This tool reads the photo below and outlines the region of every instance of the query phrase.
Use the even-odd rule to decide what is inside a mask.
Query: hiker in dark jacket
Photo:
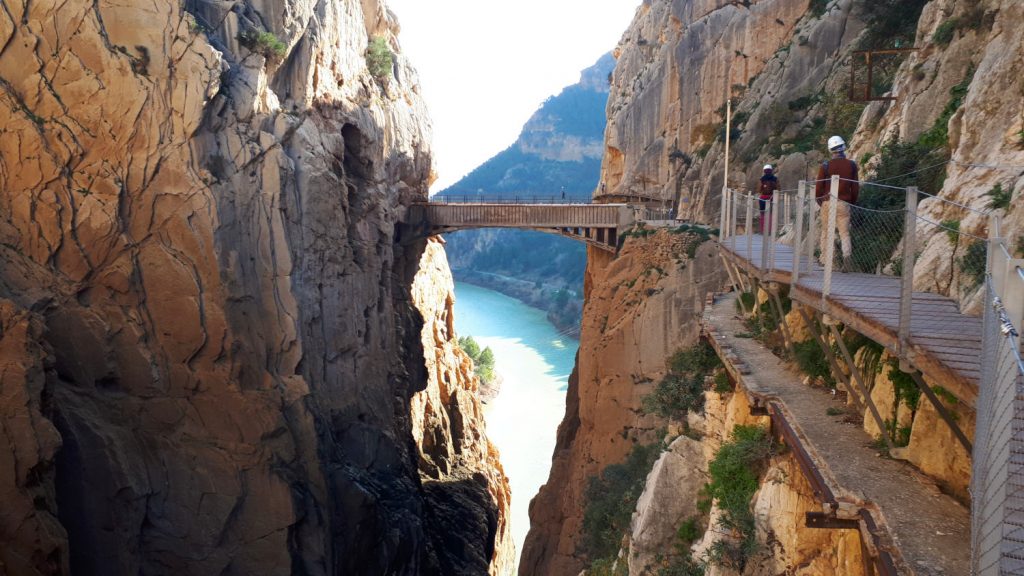
[[[828,147],[832,155],[831,159],[823,163],[819,169],[815,190],[816,201],[821,207],[820,213],[821,229],[821,257],[823,265],[826,253],[828,234],[828,216],[830,208],[830,179],[834,174],[840,177],[838,193],[839,202],[836,207],[836,226],[840,240],[843,259],[843,271],[852,271],[852,246],[850,234],[850,206],[856,205],[859,193],[859,177],[857,163],[845,157],[846,144],[842,137],[834,136],[828,139]]]
[[[759,187],[759,199],[760,221],[761,234],[770,233],[770,222],[766,222],[767,217],[766,212],[773,198],[774,193],[778,188],[778,180],[773,172],[773,168],[770,164],[766,164],[763,169],[764,173],[760,180]]]

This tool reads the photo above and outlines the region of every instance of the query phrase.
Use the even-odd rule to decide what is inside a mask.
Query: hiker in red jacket
[[[832,154],[831,159],[823,163],[819,169],[815,190],[815,198],[820,207],[821,235],[821,258],[823,265],[827,247],[828,231],[828,216],[830,208],[830,179],[834,174],[840,177],[838,193],[839,202],[836,207],[836,226],[840,240],[843,259],[842,270],[847,273],[853,271],[852,254],[852,245],[850,235],[850,207],[856,204],[859,192],[859,179],[857,163],[845,157],[846,144],[841,136],[832,136],[828,141],[828,148]]]
[[[766,218],[770,217],[766,213],[773,198],[774,193],[778,188],[778,179],[773,173],[773,168],[770,164],[766,164],[763,169],[764,174],[761,178],[759,184],[759,198],[760,224],[761,234],[771,233],[771,229],[770,222],[766,222]]]

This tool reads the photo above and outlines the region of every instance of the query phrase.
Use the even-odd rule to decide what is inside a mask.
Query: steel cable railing
[[[990,241],[989,271],[983,280],[984,302],[983,315],[982,374],[976,406],[977,415],[972,468],[972,570],[979,576],[1010,574],[1024,574],[1024,442],[1024,362],[1021,357],[1020,327],[1024,316],[1024,281],[1020,260],[1014,260],[1006,251],[1004,241],[997,238]]]
[[[536,194],[532,193],[509,193],[500,195],[480,194],[447,194],[433,196],[428,200],[432,203],[443,204],[593,204],[593,199],[588,196],[573,195],[569,196]]]
[[[829,196],[819,208],[813,189],[815,182],[802,182],[797,192],[779,191],[763,213],[756,196],[726,189],[720,216],[724,244],[766,274],[783,270],[783,262],[777,255],[780,246],[792,247],[792,284],[813,271],[823,299],[828,298],[833,274],[845,272],[843,286],[847,291],[858,274],[897,276],[900,301],[897,353],[903,356],[908,350],[914,290],[943,294],[960,303],[962,312],[982,312],[981,356],[972,458],[972,569],[977,576],[1024,574],[1024,368],[1019,331],[1024,323],[1024,259],[1013,258],[1001,233],[999,219],[986,211],[910,188],[878,185],[904,195],[903,199],[888,197],[873,205],[854,205],[838,199],[839,178],[829,180]]]

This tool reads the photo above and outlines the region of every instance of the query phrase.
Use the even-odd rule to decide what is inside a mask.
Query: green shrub
[[[958,18],[950,18],[939,25],[933,34],[932,41],[937,44],[944,47],[949,45],[953,39],[956,31],[959,27],[959,22]]]
[[[809,8],[811,15],[816,18],[822,16],[826,11],[829,1],[830,0],[811,0]]]
[[[581,545],[584,551],[595,563],[602,559],[615,559],[623,536],[629,529],[630,520],[637,501],[642,492],[646,478],[661,451],[661,445],[656,443],[647,445],[635,445],[623,463],[607,466],[599,475],[590,477],[585,492],[585,503],[582,527],[583,536]]]
[[[814,94],[810,95],[806,95],[790,101],[789,101],[787,105],[790,111],[800,111],[808,109],[814,104],[820,101],[821,95],[819,94]]]
[[[712,347],[704,341],[699,341],[698,343],[686,349],[677,350],[668,360],[668,369],[674,373],[696,373],[705,374],[711,369],[722,365]]]
[[[975,73],[973,65],[968,71],[964,79],[949,90],[950,98],[940,115],[929,130],[920,135],[918,142],[921,146],[932,149],[943,148],[948,148],[948,123],[957,110],[961,107],[966,96]]]
[[[859,4],[867,25],[857,47],[861,49],[877,49],[891,47],[910,46],[914,42],[917,26],[923,8],[929,0],[860,0]]]
[[[255,30],[248,30],[240,34],[237,38],[240,44],[253,52],[262,54],[270,64],[275,64],[281,61],[287,52],[287,46],[282,42],[271,32],[259,32]]]
[[[828,407],[826,410],[826,414],[829,416],[837,416],[845,414],[842,409],[834,407]]]
[[[700,412],[704,405],[705,378],[715,368],[722,365],[714,351],[707,343],[702,341],[689,348],[678,350],[666,361],[668,372],[651,393],[642,400],[642,409],[645,413],[658,415],[667,418],[681,419],[689,412]]]
[[[952,407],[956,407],[959,403],[959,399],[945,388],[937,385],[932,387],[935,396],[939,398]]]
[[[815,340],[812,339],[801,342],[794,343],[794,358],[800,371],[813,378],[819,378],[823,380],[829,388],[835,387],[836,382],[827,358]]]
[[[723,541],[713,547],[709,556],[712,562],[743,571],[747,560],[757,548],[754,516],[750,507],[751,500],[759,485],[759,477],[772,449],[772,441],[763,427],[736,425],[729,440],[723,443],[708,466],[710,480],[703,491],[706,496],[716,502],[723,513],[720,522],[722,528],[733,531],[739,538],[739,543]]]
[[[714,379],[714,390],[716,393],[723,394],[728,393],[733,391],[733,388],[730,382],[728,375],[725,371],[716,372]]]
[[[489,347],[482,349],[472,336],[458,338],[458,346],[474,361],[474,372],[483,384],[489,384],[494,381],[495,375],[494,371],[495,363],[493,352]]]
[[[918,409],[921,392],[910,374],[904,372],[899,369],[898,360],[893,359],[889,361],[888,376],[894,387],[897,408],[900,403],[904,403],[913,413]]]
[[[701,536],[703,532],[700,525],[700,519],[697,517],[691,517],[682,523],[677,530],[677,539],[679,544],[683,549],[687,548]]]
[[[658,415],[667,418],[682,419],[687,412],[699,412],[703,410],[704,402],[704,387],[703,378],[695,375],[685,375],[669,373],[660,381],[653,392],[644,397],[642,404],[642,409],[645,413]]]
[[[959,267],[962,274],[962,287],[969,291],[974,289],[981,285],[985,276],[987,260],[987,243],[980,240],[972,240],[965,252],[958,260]]]
[[[1005,191],[1003,188],[1002,183],[997,183],[990,191],[985,194],[990,198],[986,206],[988,209],[995,210],[1001,209],[1003,210],[1007,210],[1011,207],[1012,193],[1012,189],[1008,187]]]
[[[384,37],[375,37],[369,43],[366,53],[366,59],[368,68],[371,75],[378,80],[382,80],[391,76],[393,69],[393,54],[387,41]]]

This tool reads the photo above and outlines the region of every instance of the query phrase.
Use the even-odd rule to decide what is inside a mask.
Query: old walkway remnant
[[[884,346],[899,362],[900,371],[906,372],[971,457],[971,572],[980,576],[1024,573],[1024,461],[1018,456],[1024,452],[1024,364],[1021,353],[1020,329],[1024,321],[1024,259],[1015,258],[1002,231],[999,216],[917,190],[870,183],[906,200],[873,207],[848,205],[855,234],[853,270],[841,270],[835,245],[839,177],[832,177],[829,210],[821,213],[805,181],[794,191],[777,192],[765,215],[772,222],[766,235],[754,234],[755,196],[724,189],[720,217],[722,261],[735,288],[747,292],[764,287],[777,316],[783,316],[777,290],[787,284],[789,295],[836,334],[835,323],[841,323]],[[848,371],[850,395],[863,397],[874,418],[880,418],[863,388],[862,379],[841,338],[834,338],[843,356],[839,357],[825,339],[812,331],[838,378]],[[934,392],[939,385],[976,412],[973,440]],[[918,272],[934,267],[928,288],[942,293],[924,292],[915,282],[915,266],[927,250],[917,244],[923,238],[944,243],[940,261],[933,256]],[[819,220],[826,226],[819,251],[816,229]],[[974,310],[963,310],[964,303],[975,302]],[[975,316],[979,302],[982,317]]]

